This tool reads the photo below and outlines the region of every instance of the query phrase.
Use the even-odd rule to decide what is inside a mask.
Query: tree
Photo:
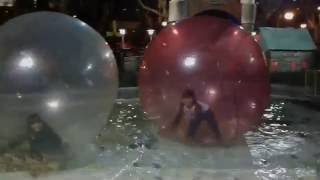
[[[167,19],[168,17],[168,0],[158,0],[158,4],[157,9],[152,8],[146,5],[143,1],[144,0],[138,0],[139,5],[145,10],[157,15],[158,16],[158,20],[160,24],[162,21]]]

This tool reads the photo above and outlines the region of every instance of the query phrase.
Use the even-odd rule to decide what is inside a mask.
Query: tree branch
[[[162,14],[158,11],[155,9],[149,7],[144,4],[142,0],[138,0],[138,2],[142,8],[153,13],[158,15],[162,17],[166,17],[166,16]]]

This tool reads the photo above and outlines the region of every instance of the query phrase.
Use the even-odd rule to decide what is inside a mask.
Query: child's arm
[[[182,116],[182,112],[180,110],[179,112],[175,118],[171,125],[172,128],[176,128],[179,124],[181,120]]]

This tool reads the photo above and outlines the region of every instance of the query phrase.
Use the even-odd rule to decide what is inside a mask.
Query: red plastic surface
[[[270,89],[267,65],[259,46],[250,35],[239,27],[219,18],[203,16],[201,17],[193,17],[182,21],[173,26],[169,26],[161,31],[146,50],[143,62],[140,68],[139,77],[140,98],[144,109],[148,114],[159,126],[162,132],[167,132],[171,130],[168,128],[177,115],[181,99],[182,92],[186,89],[192,89],[195,91],[198,101],[208,104],[214,113],[224,140],[227,141],[238,137],[249,130],[258,126],[262,121],[262,115],[268,104]],[[215,137],[210,132],[210,128],[204,123],[198,131],[197,139],[203,143],[209,144],[215,142]]]

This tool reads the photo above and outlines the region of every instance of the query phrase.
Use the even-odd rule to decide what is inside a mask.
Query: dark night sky
[[[16,7],[20,9],[24,9],[23,13],[24,12],[38,10],[54,10],[62,7],[50,7],[49,4],[53,4],[58,6],[59,3],[66,7],[64,10],[65,11],[70,14],[75,14],[84,16],[88,19],[93,18],[97,18],[94,16],[102,16],[105,12],[103,11],[109,11],[108,15],[111,18],[121,20],[139,20],[144,13],[137,0],[38,0],[38,6],[35,10],[33,4],[35,0],[16,0]],[[157,0],[142,0],[147,5],[156,8],[157,6]],[[62,3],[66,2],[66,4]]]
[[[120,20],[138,20],[139,18],[139,17],[143,16],[143,12],[136,0],[119,0],[115,3],[115,7],[113,16],[114,16],[113,18]]]

